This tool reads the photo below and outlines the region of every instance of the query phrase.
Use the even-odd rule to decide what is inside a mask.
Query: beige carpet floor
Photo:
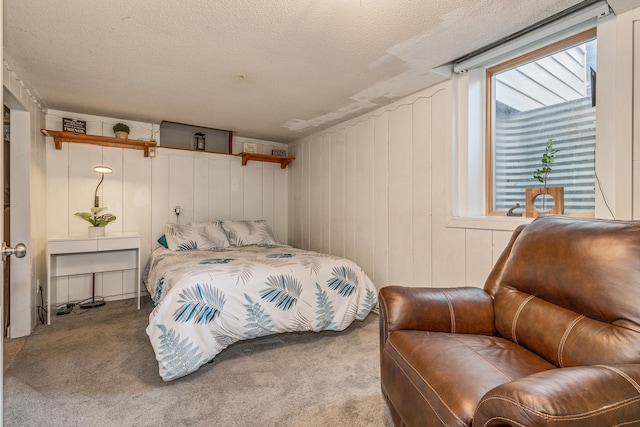
[[[234,344],[194,374],[165,384],[159,376],[154,354],[145,331],[151,307],[147,298],[138,312],[134,300],[117,301],[89,311],[77,308],[66,316],[53,316],[53,325],[39,327],[28,337],[4,341],[4,426],[339,426],[391,426],[392,422],[380,392],[379,365],[378,316],[372,313],[364,322],[356,322],[343,332],[282,334]]]

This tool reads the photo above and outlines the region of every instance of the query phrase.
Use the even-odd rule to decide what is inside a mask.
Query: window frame
[[[597,26],[586,30],[513,58],[488,67],[485,70],[485,152],[485,216],[507,216],[506,212],[494,211],[494,164],[493,160],[494,138],[494,129],[493,124],[495,108],[495,96],[493,84],[493,78],[496,74],[545,57],[569,48],[597,39]],[[566,213],[563,215],[578,217],[595,217],[595,207],[594,212],[586,213]]]

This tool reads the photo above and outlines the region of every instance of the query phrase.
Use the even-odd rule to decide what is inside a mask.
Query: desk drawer
[[[61,254],[53,256],[51,268],[51,277],[68,276],[83,274],[134,269],[138,269],[137,258],[137,253],[135,249],[130,250],[94,252],[89,253],[67,254]]]
[[[48,252],[51,254],[74,253],[83,252],[96,252],[98,249],[98,245],[97,240],[93,239],[89,240],[76,240],[54,241],[48,241]]]
[[[140,237],[126,237],[128,238],[100,239],[98,241],[98,251],[122,250],[123,249],[138,249],[140,245]]]

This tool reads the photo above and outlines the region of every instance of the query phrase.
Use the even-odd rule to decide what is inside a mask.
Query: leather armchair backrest
[[[516,235],[505,260],[496,264],[497,272],[492,273],[485,287],[494,297],[496,329],[500,335],[528,348],[558,367],[571,366],[622,363],[640,363],[640,222],[628,222],[546,215],[538,218]]]

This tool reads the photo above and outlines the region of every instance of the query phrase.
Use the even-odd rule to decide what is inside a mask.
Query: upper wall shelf
[[[149,148],[156,146],[156,140],[134,140],[94,135],[80,134],[69,132],[42,129],[41,132],[46,136],[53,137],[56,150],[62,148],[62,142],[83,143],[105,146],[143,150],[144,152],[144,157],[149,157]]]
[[[281,169],[285,169],[290,162],[290,161],[295,159],[294,157],[278,156],[264,154],[244,152],[237,154],[242,157],[242,166],[246,165],[249,160],[278,163],[281,165]]]

